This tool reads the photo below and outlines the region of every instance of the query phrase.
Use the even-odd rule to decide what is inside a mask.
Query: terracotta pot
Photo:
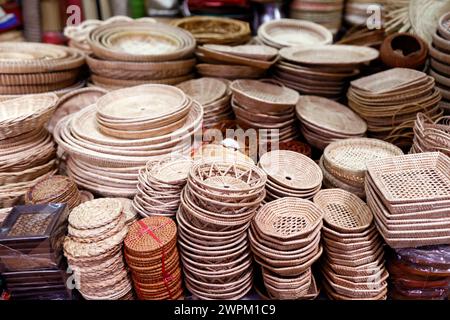
[[[425,63],[428,53],[428,46],[426,42],[419,37],[415,35],[404,33],[396,33],[389,36],[384,40],[380,50],[380,56],[383,63],[392,68],[399,67],[416,69],[420,69]]]

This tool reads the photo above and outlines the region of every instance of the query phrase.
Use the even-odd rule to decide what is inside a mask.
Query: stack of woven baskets
[[[233,113],[231,109],[231,92],[229,88],[229,82],[226,80],[206,77],[193,80],[189,80],[176,86],[180,89],[187,95],[202,105],[204,109],[204,114],[203,127],[210,128],[215,126],[224,120],[228,120],[233,118]]]
[[[323,176],[319,166],[313,160],[302,154],[296,152],[284,150],[276,150],[266,153],[261,157],[258,166],[267,174],[268,178],[266,185],[267,196],[265,201],[270,202],[270,201],[286,197],[291,197],[308,199],[312,199],[317,192],[321,189]]]
[[[174,20],[172,24],[180,28],[182,28],[190,32],[195,38],[198,44],[212,44],[235,45],[242,44],[250,40],[251,34],[250,25],[246,22],[234,19],[215,17],[210,16],[202,17],[194,16],[196,17],[187,17],[182,19]]]
[[[70,267],[74,272],[80,292],[85,299],[94,300],[103,300],[132,299],[133,295],[131,281],[123,258],[122,249],[123,240],[127,234],[128,229],[125,224],[126,219],[121,202],[111,198],[103,198],[94,200],[84,203],[72,210],[69,216],[68,236],[64,239],[64,252]]]
[[[364,65],[378,58],[379,52],[375,49],[366,47],[349,45],[326,45],[322,46],[314,45],[308,46],[286,47],[279,51],[281,59],[276,65],[274,69],[274,78],[278,80],[288,87],[296,90],[305,95],[314,95],[336,100],[340,100],[344,98],[349,82],[359,74]]]
[[[1,151],[0,158],[0,207],[10,207],[21,201],[26,192],[40,180],[51,175],[56,172],[56,150],[51,136],[44,128],[54,112],[57,101],[57,97],[54,93],[36,96],[32,95],[6,101],[0,102],[0,147]]]
[[[83,188],[101,195],[119,197],[134,197],[137,192],[136,186],[138,182],[139,171],[149,160],[158,160],[173,152],[190,155],[192,144],[192,137],[200,132],[203,110],[200,105],[189,98],[180,90],[174,87],[163,85],[144,85],[111,92],[100,98],[97,103],[63,119],[56,126],[54,132],[55,139],[61,148],[69,155],[67,163],[67,173]]]
[[[67,203],[69,210],[71,210],[78,206],[81,202],[81,196],[76,184],[73,180],[67,177],[55,175],[39,182],[29,190],[25,197],[25,204],[32,204],[55,203]]]
[[[264,283],[270,297],[274,299],[305,299],[313,282],[313,276],[311,270],[313,263],[318,260],[322,253],[322,248],[320,244],[323,212],[310,201],[306,200],[286,197],[272,202],[261,207],[254,219],[249,232],[251,246],[256,262],[261,265]]]
[[[434,121],[430,119],[425,115],[421,113],[418,113],[414,126],[414,134],[413,145],[409,153],[416,153],[438,151],[450,156],[450,116],[445,116]]]
[[[321,190],[314,198],[314,203],[324,211],[324,225],[322,230],[326,257],[321,265],[325,289],[330,298],[338,300],[377,300],[386,299],[387,291],[387,285],[386,280],[388,275],[384,266],[384,256],[383,243],[373,223],[373,216],[367,205],[355,195],[341,189]]]
[[[115,89],[149,83],[172,84],[177,84],[192,78],[195,61],[192,56],[195,48],[195,40],[191,34],[179,28],[164,24],[142,21],[125,21],[112,23],[98,27],[89,33],[88,43],[93,53],[87,58],[87,62],[92,72],[91,80],[96,85],[106,89]]]
[[[181,198],[181,205],[177,215],[179,230],[179,243],[185,278],[186,286],[190,292],[200,299],[240,299],[252,288],[253,278],[252,261],[247,234],[247,229],[257,210],[265,196],[264,188],[267,177],[262,171],[252,164],[241,162],[236,163],[210,160],[202,162],[196,162],[191,168],[187,184]]]
[[[267,146],[276,142],[280,143],[292,140],[298,136],[298,131],[295,125],[295,114],[294,109],[300,96],[297,92],[282,85],[255,80],[237,80],[231,83],[231,89],[233,93],[232,105],[239,127],[245,130],[252,129],[258,130],[257,135],[259,144]]]
[[[438,28],[432,37],[432,45],[430,45],[430,75],[434,77],[436,81],[438,89],[439,89],[443,98],[440,105],[448,115],[450,112],[450,38],[450,33],[448,30],[448,26],[450,19],[450,14],[447,13],[439,19]]]
[[[338,32],[341,26],[344,6],[344,0],[330,0],[326,1],[320,0],[293,0],[290,5],[290,17],[296,19],[300,19],[312,21],[326,27],[328,29],[334,34]]]
[[[278,50],[269,47],[257,45],[244,45],[235,47],[220,45],[205,45],[197,47],[196,54],[197,58],[202,62],[196,66],[197,71],[200,75],[205,76],[214,77],[218,76],[229,79],[261,78],[270,67],[275,64],[278,59]]]
[[[188,175],[193,162],[190,158],[186,157],[172,156],[172,155],[159,161],[148,162],[145,168],[140,170],[139,177],[138,192],[133,201],[133,208],[143,217],[155,215],[174,217],[178,209],[180,202],[180,195],[187,181]]]
[[[340,188],[355,194],[361,198],[365,198],[364,183],[367,161],[381,159],[396,156],[404,154],[399,148],[389,143],[380,140],[367,138],[355,138],[337,141],[330,144],[325,148],[324,152],[319,164],[322,170],[324,177],[324,186],[328,188]]]
[[[322,151],[331,142],[344,139],[364,136],[367,129],[367,124],[360,117],[347,107],[334,101],[324,98],[316,96],[308,96],[302,95],[299,100],[296,107],[296,114],[301,123],[301,130],[302,134],[309,144]]]
[[[76,87],[83,86],[79,82],[80,71],[85,62],[85,58],[83,53],[75,49],[55,45],[36,43],[0,43],[0,54],[7,58],[0,61],[0,95],[8,97],[26,94],[32,94],[50,92],[54,91],[60,95]]]
[[[128,234],[124,241],[125,253],[125,257],[132,274],[133,283],[137,296],[141,300],[169,300],[179,299],[183,296],[182,278],[177,245],[177,228],[175,223],[171,218],[154,216],[145,218],[136,222],[131,226]]]
[[[395,144],[400,147],[407,149],[411,147],[413,136],[413,125],[417,112],[422,112],[433,120],[439,118],[443,112],[439,106],[441,95],[435,84],[434,79],[422,72],[411,69],[401,68],[396,68],[381,72],[353,81],[347,95],[349,106],[368,123],[368,136],[384,140]]]
[[[428,152],[426,153],[414,154],[388,158],[375,161],[367,162],[366,186],[367,202],[373,213],[379,231],[388,245],[393,248],[406,248],[430,245],[446,244],[450,242],[448,204],[450,203],[450,158],[441,152]]]

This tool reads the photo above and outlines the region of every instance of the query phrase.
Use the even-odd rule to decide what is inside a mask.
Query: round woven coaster
[[[123,222],[125,221],[125,216],[126,215],[122,214],[113,221],[101,227],[96,228],[92,229],[87,229],[81,230],[77,229],[70,225],[68,227],[68,234],[73,237],[76,238],[85,238],[100,237],[104,234],[109,232],[114,229]]]
[[[93,243],[80,243],[74,240],[69,236],[65,238],[64,243],[64,252],[75,258],[82,257],[94,257],[106,253],[122,242],[125,237],[127,233],[127,229],[123,228],[122,230],[109,238]]]
[[[80,291],[84,298],[90,300],[114,300],[118,299],[128,293],[132,289],[131,280],[127,277],[111,289],[107,290],[99,290],[91,292],[86,292]]]
[[[146,253],[150,256],[153,254],[161,254],[161,249],[165,247],[176,238],[177,229],[175,223],[171,218],[153,216],[142,219],[136,222],[130,226],[130,229],[125,239],[124,244],[127,251],[131,254],[136,254],[137,256],[141,256]]]
[[[77,267],[92,267],[93,265],[97,265],[102,263],[108,260],[113,258],[116,255],[122,252],[122,243],[119,243],[114,247],[110,250],[102,254],[96,256],[88,257],[89,256],[83,257],[79,257],[81,256],[75,257],[71,256],[67,251],[64,251],[64,254],[68,261],[69,265],[73,265]]]
[[[118,223],[111,229],[105,232],[90,236],[78,237],[71,235],[74,240],[81,243],[92,243],[104,240],[113,236],[119,232],[124,229],[128,229],[125,223],[125,216],[123,213]]]
[[[73,191],[72,187],[76,186],[74,181],[68,177],[64,176],[53,176],[49,178],[41,181],[34,186],[30,191],[30,197],[31,201],[35,203],[59,197],[64,197],[68,192]]]
[[[122,212],[122,205],[120,201],[112,198],[103,198],[101,199],[97,199],[81,204],[72,211],[69,216],[69,224],[75,228],[80,230],[93,229],[104,226],[118,218]]]

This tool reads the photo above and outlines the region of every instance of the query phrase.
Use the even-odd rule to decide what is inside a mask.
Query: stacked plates
[[[437,246],[432,246],[417,248],[412,248],[398,249],[393,251],[388,260],[387,266],[390,278],[390,298],[394,300],[447,300],[450,293],[450,289],[448,285],[450,280],[450,267],[449,263],[450,249],[450,245],[441,245]]]
[[[35,96],[28,96],[11,100],[0,102],[0,110],[2,110],[0,117],[0,203],[1,207],[9,207],[17,204],[30,187],[34,186],[38,181],[56,172],[56,165],[55,158],[56,152],[52,138],[48,132],[43,128],[51,117],[55,109],[57,96],[52,94]]]
[[[155,215],[174,217],[178,209],[180,202],[180,195],[187,181],[188,173],[193,163],[191,159],[187,157],[178,157],[171,155],[159,161],[155,161],[147,163],[146,167],[140,170],[138,187],[138,192],[133,201],[133,207],[141,216],[145,217]]]
[[[254,45],[244,45],[235,47],[222,45],[206,45],[197,47],[196,55],[202,63],[197,65],[197,70],[200,75],[213,77],[219,75],[224,78],[230,79],[249,78],[261,78],[265,73],[278,59],[278,51],[268,46]],[[222,69],[225,72],[217,72]]]
[[[126,299],[132,296],[132,287],[122,254],[122,244],[128,230],[125,224],[126,219],[121,202],[111,198],[103,198],[94,200],[84,203],[77,207],[70,213],[68,235],[64,241],[64,252],[70,267],[75,272],[75,277],[79,280],[77,284],[80,292],[85,299],[92,300],[109,300]]]
[[[413,144],[410,153],[415,153],[439,151],[449,156],[450,156],[450,116],[441,117],[435,121],[430,120],[423,113],[418,113],[414,126],[414,135]]]
[[[252,251],[256,262],[262,266],[263,280],[269,296],[273,299],[302,299],[307,295],[313,280],[311,269],[312,264],[320,258],[322,251],[320,244],[323,212],[309,200],[287,198],[277,200],[265,205],[259,210],[252,223],[249,234]]]
[[[448,214],[448,206],[450,202],[450,157],[438,152],[433,152],[393,157],[367,163],[366,187],[367,201],[374,214],[377,227],[388,245],[393,248],[405,248],[439,244],[448,244],[450,240],[450,218]]]
[[[261,157],[258,166],[267,174],[268,178],[266,185],[267,196],[266,201],[270,201],[286,197],[292,197],[310,199],[321,189],[323,176],[319,166],[313,160],[302,154],[296,152],[283,150],[275,150],[266,153]]]
[[[17,95],[41,93],[66,89],[74,85],[79,81],[80,69],[85,64],[85,58],[83,52],[67,47],[47,44],[35,43],[0,43],[0,54],[4,57],[0,62],[0,95]]]
[[[71,300],[71,291],[67,286],[67,267],[64,262],[63,256],[62,241],[67,231],[67,224],[68,210],[66,205],[60,204],[47,205],[15,206],[3,223],[0,233],[0,269],[3,277],[6,281],[6,288],[11,295],[11,300]]]
[[[366,47],[347,45],[329,45],[325,46],[309,46],[284,48],[280,50],[280,55],[282,60],[277,63],[274,72],[274,78],[291,88],[297,90],[301,93],[307,95],[315,95],[337,100],[342,98],[350,80],[358,74],[363,65],[377,58],[379,54],[377,50]]]
[[[334,101],[328,99],[315,96],[301,96],[296,107],[296,114],[301,123],[301,131],[308,143],[318,149],[322,150],[329,144],[334,141],[355,137],[360,137],[364,135],[367,129],[367,124],[360,117],[347,107]]]
[[[25,197],[25,202],[28,204],[55,203],[67,203],[69,210],[71,210],[78,206],[81,202],[80,194],[76,184],[73,180],[67,177],[55,175],[39,182],[29,190]]]
[[[362,25],[366,26],[368,17],[368,12],[372,12],[369,10],[375,3],[380,9],[380,18],[383,19],[379,22],[383,25],[384,21],[384,5],[389,1],[385,0],[379,0],[375,1],[371,0],[347,0],[345,6],[345,14],[344,19],[347,24],[352,25],[358,25],[356,26]]]
[[[327,146],[320,161],[320,166],[324,175],[324,186],[330,188],[340,188],[355,194],[361,198],[365,198],[364,184],[366,171],[366,161],[382,159],[404,154],[399,148],[389,143],[377,139],[361,138],[353,138],[334,142]]]
[[[413,136],[412,128],[417,112],[422,112],[433,120],[439,117],[442,113],[439,107],[441,96],[439,90],[435,88],[434,79],[422,72],[411,69],[396,68],[381,72],[353,81],[347,95],[350,107],[368,123],[368,136],[378,138],[393,143],[403,148],[410,148]]]
[[[367,205],[355,195],[341,189],[321,190],[314,198],[314,203],[324,211],[324,226],[322,230],[326,257],[321,267],[324,278],[324,286],[328,296],[332,299],[339,300],[379,300],[386,299],[387,291],[387,285],[386,281],[388,274],[384,266],[384,254],[383,243],[373,223],[373,216]]]
[[[196,162],[191,168],[187,184],[182,194],[180,208],[177,214],[177,218],[179,230],[179,243],[184,270],[186,286],[192,294],[201,299],[240,299],[252,288],[253,278],[252,258],[247,237],[247,230],[251,221],[265,196],[264,186],[267,178],[265,174],[254,165],[244,162],[229,162],[209,160],[202,162]]]
[[[341,26],[344,4],[344,0],[330,0],[326,1],[320,0],[295,0],[291,2],[290,9],[290,17],[296,19],[301,19],[311,21],[319,24],[325,27],[334,34],[338,32]]]
[[[442,17],[438,29],[434,35],[433,33],[432,44],[429,48],[431,58],[430,61],[430,75],[435,78],[436,86],[441,92],[442,97],[441,106],[447,113],[450,113],[450,34],[444,26],[444,20],[450,20],[450,16],[448,14]]]
[[[76,112],[84,108],[93,104],[102,96],[108,91],[100,88],[92,88],[85,88],[74,90],[60,97],[56,106],[56,110],[48,124],[47,129],[52,132],[57,123],[64,117],[68,115]]]
[[[87,63],[93,73],[91,79],[95,85],[109,89],[134,86],[147,83],[176,84],[191,79],[195,61],[192,57],[195,46],[195,40],[191,34],[179,28],[164,24],[142,21],[130,21],[126,22],[117,22],[98,27],[89,34],[88,41],[93,54],[87,58]]]
[[[265,44],[272,47],[277,48],[296,46],[302,46],[326,44],[331,44],[333,40],[333,35],[328,29],[316,23],[308,21],[292,19],[279,19],[266,22],[259,27],[258,34],[259,39]]]
[[[246,22],[233,19],[207,16],[208,17],[188,17],[174,21],[172,25],[185,29],[191,33],[199,44],[209,44],[238,45],[249,41],[251,37],[250,25]]]
[[[165,217],[158,217],[154,216],[145,218],[136,222],[131,226],[128,234],[124,241],[125,253],[126,260],[131,272],[134,286],[138,299],[143,300],[169,300],[180,299],[183,294],[181,271],[177,246],[177,228],[175,222],[169,218]]]
[[[207,128],[213,127],[220,123],[221,121],[231,119],[233,116],[230,103],[231,99],[231,92],[228,87],[228,81],[214,78],[202,78],[193,80],[189,80],[176,86],[180,89],[187,95],[202,105],[204,109],[204,113],[203,126]]]
[[[298,136],[298,132],[295,126],[295,117],[294,108],[299,98],[299,94],[293,90],[276,84],[254,80],[237,80],[232,83],[230,87],[233,93],[232,106],[239,126],[244,129],[256,129],[260,144],[270,144],[277,141],[284,142],[292,140]]]
[[[55,139],[59,145],[69,156],[67,163],[67,172],[82,188],[101,195],[119,197],[134,197],[137,192],[136,186],[138,182],[139,171],[149,160],[158,160],[173,152],[187,155],[191,154],[192,138],[201,131],[201,124],[203,116],[203,108],[196,102],[190,102],[178,88],[165,86],[147,85],[108,93],[99,100],[101,113],[97,114],[97,106],[93,105],[63,119],[56,126],[54,132]],[[123,129],[124,114],[129,115],[130,125],[125,125],[128,130],[109,129],[98,125],[98,119],[107,119],[106,123],[112,123],[115,128],[118,121]],[[132,134],[136,133],[147,138],[128,139],[113,136],[118,131],[122,133]],[[167,119],[165,128],[147,130],[142,134],[141,126],[161,126],[163,117]],[[170,122],[175,114],[182,119],[176,122]],[[187,109],[187,116],[183,120],[182,115]],[[104,128],[113,135],[103,133]],[[115,122],[114,117],[123,119]],[[175,128],[184,121],[183,125],[177,129]],[[135,115],[143,115],[137,119]],[[146,110],[152,110],[149,114]],[[146,118],[145,122],[140,120]]]
[[[170,133],[184,126],[186,122],[188,114],[192,105],[192,101],[179,89],[172,86],[162,85],[145,85],[138,88],[117,90],[102,97],[97,101],[97,122],[99,130],[105,134],[114,137],[124,139],[142,139],[155,137]]]

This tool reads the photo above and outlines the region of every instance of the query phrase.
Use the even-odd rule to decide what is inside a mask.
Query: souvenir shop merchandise
[[[409,149],[412,143],[413,135],[412,127],[417,113],[421,112],[433,120],[439,118],[442,114],[439,104],[441,97],[439,90],[435,87],[435,80],[431,77],[422,72],[411,69],[401,68],[394,68],[352,81],[351,86],[347,94],[349,106],[368,123],[368,137],[381,139],[394,144],[402,148]]]
[[[371,160],[376,160],[401,155],[403,154],[402,150],[391,144],[380,140],[368,138],[353,138],[333,142],[326,147],[319,163],[324,177],[324,186],[327,188],[338,188],[343,189],[356,195],[361,198],[365,199],[364,183],[366,168],[366,163]]]
[[[315,194],[321,189],[322,185],[323,176],[319,166],[313,160],[302,154],[293,151],[283,150],[274,150],[264,154],[260,159],[258,165],[267,175],[266,191],[267,195],[265,201],[268,202],[282,198],[289,197],[308,199],[312,199]]]
[[[134,289],[139,300],[169,300],[181,299],[183,296],[182,277],[177,246],[177,228],[175,222],[168,217],[152,216],[140,220],[133,223],[124,241],[124,253],[127,264],[130,269]]]
[[[309,291],[315,281],[310,267],[320,258],[323,251],[320,241],[323,222],[323,211],[308,200],[286,197],[271,202],[261,207],[252,222],[249,232],[249,237],[255,261],[261,266],[264,285],[270,298],[287,300],[300,299],[307,299]]]
[[[127,300],[133,297],[132,285],[122,252],[123,242],[128,232],[128,228],[125,223],[127,218],[120,200],[111,198],[102,198],[83,203],[70,212],[68,220],[69,224],[68,233],[64,240],[64,253],[69,266],[79,281],[79,291],[86,300]]]
[[[441,152],[427,152],[425,153],[415,154],[393,157],[367,162],[367,170],[365,186],[368,204],[374,215],[377,228],[387,244],[392,248],[409,248],[429,245],[450,244],[450,218],[447,211],[449,201],[450,185],[449,171],[450,158]]]
[[[188,174],[193,163],[192,159],[188,157],[170,155],[162,160],[150,162],[146,164],[145,168],[141,169],[139,174],[138,192],[132,203],[133,209],[143,217],[156,215],[161,216],[174,217],[180,205],[180,197],[183,189],[186,184],[188,178]]]
[[[0,270],[6,283],[6,288],[14,300],[39,300],[60,299],[64,300],[71,299],[73,293],[66,287],[67,273],[66,266],[63,256],[63,242],[67,229],[68,207],[63,204],[18,206],[14,207],[3,222],[0,234]]]
[[[385,300],[387,293],[387,282],[388,274],[384,266],[384,253],[383,242],[373,223],[373,216],[368,206],[359,198],[355,195],[342,189],[328,189],[319,191],[314,198],[314,203],[324,211],[324,225],[322,231],[324,247],[324,258],[321,265],[324,289],[330,299],[337,300]]]
[[[316,96],[308,96],[302,95],[299,100],[296,106],[296,115],[300,121],[302,134],[309,144],[318,149],[322,150],[332,142],[348,138],[363,137],[367,129],[367,124],[360,117],[347,107],[332,100]]]

